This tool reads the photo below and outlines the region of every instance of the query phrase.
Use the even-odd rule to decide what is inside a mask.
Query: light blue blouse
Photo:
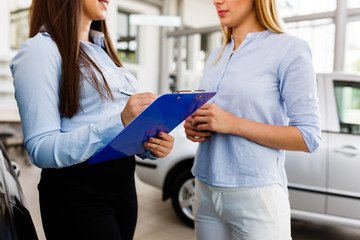
[[[81,109],[75,116],[70,119],[59,113],[59,92],[61,77],[61,56],[55,43],[47,33],[39,33],[34,37],[22,44],[18,53],[11,62],[10,67],[14,78],[15,94],[21,118],[25,144],[25,148],[34,164],[41,168],[61,168],[83,162],[91,157],[115,137],[124,127],[121,120],[121,113],[125,106],[129,97],[117,92],[118,89],[124,89],[136,93],[138,86],[135,77],[121,67],[116,66],[104,50],[103,34],[95,31],[90,32],[95,43],[81,42],[86,52],[93,61],[97,63],[105,77],[115,99],[101,100],[98,92],[86,79],[82,79],[80,98]],[[80,67],[87,77],[84,67]]]
[[[317,92],[315,76],[312,64],[311,52],[306,42],[295,37],[285,34],[278,34],[267,30],[260,32],[248,33],[245,39],[232,56],[232,52],[234,45],[233,41],[226,46],[221,58],[215,65],[216,60],[220,54],[221,47],[214,51],[208,58],[200,88],[209,91],[217,91],[217,95],[210,101],[215,103],[223,109],[239,117],[263,123],[284,126],[289,125],[297,127],[301,132],[306,144],[312,153],[319,145],[321,138],[321,134]],[[266,147],[239,136],[215,133],[204,142],[200,143],[192,171],[197,178],[210,185],[225,187],[250,187],[261,186],[279,183],[285,190],[287,187],[287,179],[284,166],[285,160],[285,151]]]

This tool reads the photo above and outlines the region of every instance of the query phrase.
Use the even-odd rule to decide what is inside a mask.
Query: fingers
[[[187,119],[188,120],[187,124],[194,127],[194,129],[200,130],[197,128],[199,124],[207,123],[214,117],[214,113],[216,106],[215,104],[205,104],[197,110],[192,116]]]
[[[216,128],[214,128],[214,121],[219,118],[220,110],[221,110],[216,104],[210,103],[212,104],[205,104],[195,112],[191,121],[190,124],[197,131],[216,131]]]
[[[202,110],[207,110],[211,108],[215,105],[217,104],[211,103],[206,103],[200,107],[197,111]]]
[[[135,97],[143,99],[144,98],[151,98],[155,100],[158,96],[156,94],[149,92],[143,92],[145,93],[140,93],[132,95],[131,97]]]
[[[211,135],[211,130],[209,127],[209,122],[211,119],[210,117],[202,116],[196,116],[186,119],[186,120],[184,124],[185,132],[188,136],[189,135],[200,137],[207,137]]]
[[[189,129],[193,130],[197,130],[196,129],[192,124],[193,119],[195,118],[192,117],[190,117],[186,119],[184,123],[184,126],[185,130]]]
[[[161,132],[157,135],[160,137],[156,138],[149,138],[147,142],[144,142],[144,148],[148,150],[156,157],[162,158],[168,155],[173,147],[174,139],[172,136],[163,132]]]
[[[185,121],[184,125],[186,136],[188,139],[194,142],[201,142],[206,140],[206,138],[212,135],[212,132],[210,131],[198,131],[198,126],[192,125],[192,124],[194,117],[190,117]]]
[[[150,105],[157,97],[157,95],[153,93],[147,92],[146,93],[142,93],[131,95],[124,109],[121,114],[121,118],[124,126],[126,127],[129,123]]]
[[[198,116],[194,118],[191,123],[192,126],[196,126],[195,129],[197,129],[197,126],[200,124],[208,123],[211,119],[210,117],[204,116]]]
[[[194,142],[202,142],[206,140],[206,137],[200,137],[196,136],[195,138],[195,136],[187,135],[185,136],[190,140]]]
[[[193,112],[193,117],[201,115],[208,115],[209,111],[213,111],[211,110],[216,107],[216,104],[212,103],[207,103],[202,106],[196,111],[195,112],[194,114]]]
[[[141,106],[147,106],[151,104],[157,97],[157,95],[153,93],[149,92],[144,92],[146,93],[141,93],[132,95],[129,99],[129,102],[133,102]]]
[[[134,107],[141,106],[147,106],[151,104],[157,97],[157,95],[153,93],[147,92],[143,93],[141,93],[132,95],[129,99],[128,104],[130,105],[134,105]]]
[[[212,133],[209,131],[199,131],[195,129],[196,130],[190,129],[185,129],[186,136],[187,135],[195,137],[206,137],[204,138],[211,136]]]

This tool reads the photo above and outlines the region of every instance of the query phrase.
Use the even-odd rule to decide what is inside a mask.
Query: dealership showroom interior
[[[310,48],[316,84],[319,114],[321,121],[321,141],[319,147],[311,153],[296,151],[284,151],[288,193],[291,211],[291,237],[297,240],[351,240],[360,239],[360,36],[360,0],[276,0],[280,23],[286,33],[306,42]],[[211,63],[207,64],[207,60],[215,49],[221,49],[225,40],[219,16],[223,16],[213,4],[241,4],[249,0],[87,0],[85,2],[95,2],[105,8],[107,29],[115,52],[127,74],[137,81],[137,93],[152,92],[161,97],[178,93],[176,100],[191,96],[206,97],[205,93],[193,91],[182,95],[176,91],[199,90],[204,73]],[[20,47],[29,38],[30,10],[32,0],[1,0],[0,15],[0,208],[0,239],[46,239],[40,211],[38,184],[41,176],[42,168],[35,165],[27,150],[22,123],[29,114],[24,112],[34,111],[38,114],[45,115],[29,100],[28,106],[33,108],[19,111],[13,76],[10,66]],[[166,156],[153,159],[141,145],[143,136],[139,138],[141,151],[125,155],[135,155],[135,182],[138,204],[137,221],[133,240],[195,240],[194,218],[195,180],[192,169],[199,143],[190,141],[185,133],[183,116],[191,110],[171,109],[175,101],[166,103],[168,114],[181,115],[176,124],[161,123],[163,128],[148,124],[148,119],[144,117],[143,124],[133,136],[170,129],[170,134],[175,140],[171,152]],[[116,155],[121,151],[116,149],[116,141],[110,147],[102,149]],[[271,0],[254,0],[254,2],[276,2]],[[134,126],[136,120],[141,121],[140,116],[127,126]],[[265,54],[263,59],[276,59]],[[70,195],[62,198],[72,201]],[[135,136],[124,140],[131,142]],[[122,161],[118,158],[110,161]],[[160,109],[157,116],[161,117]],[[129,93],[119,91],[125,95]]]

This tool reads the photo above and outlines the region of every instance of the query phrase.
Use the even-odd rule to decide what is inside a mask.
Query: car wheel
[[[186,169],[185,171],[181,172],[175,180],[172,189],[172,204],[176,214],[180,219],[182,221],[187,225],[194,228],[194,217],[192,207],[194,202],[195,190],[195,179],[191,173],[190,169]]]

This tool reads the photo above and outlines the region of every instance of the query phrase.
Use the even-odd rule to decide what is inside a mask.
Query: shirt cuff
[[[144,160],[147,159],[153,160],[157,160],[158,158],[153,156],[149,150],[145,149],[145,152],[141,154],[138,154],[137,156]]]

